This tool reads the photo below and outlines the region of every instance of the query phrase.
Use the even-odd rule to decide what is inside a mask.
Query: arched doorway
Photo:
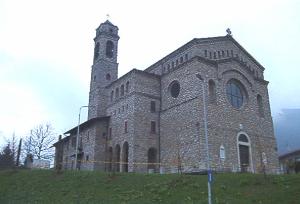
[[[120,170],[120,146],[118,143],[115,148],[115,167],[114,168],[116,172],[119,172]]]
[[[111,147],[109,147],[108,152],[108,158],[107,171],[111,172],[112,170],[113,155],[113,148]]]
[[[154,147],[150,148],[149,147],[148,154],[148,172],[155,172],[156,170],[157,156],[157,152],[156,148],[152,148]]]
[[[244,133],[240,133],[239,135],[238,133],[238,144],[237,142],[238,150],[238,156],[240,171],[243,172],[247,172],[252,171],[252,163],[251,148],[251,144],[248,136]]]
[[[128,142],[124,142],[122,150],[122,172],[128,172],[128,155],[129,147]]]

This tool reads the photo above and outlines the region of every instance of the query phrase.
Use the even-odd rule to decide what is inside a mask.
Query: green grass
[[[82,172],[66,171],[58,175],[54,171],[46,170],[10,170],[6,171],[0,171],[0,203],[79,203],[136,203],[140,204],[149,203],[207,203],[207,175],[189,175],[167,174],[163,175],[155,174],[135,174],[131,173],[114,175],[100,172]],[[243,174],[216,174],[212,185],[213,199],[213,204],[246,204],[250,203],[257,204],[264,203],[275,204],[300,204],[300,175],[268,175],[266,180],[263,175]]]

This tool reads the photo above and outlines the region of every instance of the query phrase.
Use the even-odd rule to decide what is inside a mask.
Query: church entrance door
[[[239,145],[240,162],[241,173],[242,172],[247,172],[248,170],[249,164],[250,166],[249,151],[249,146],[243,145]]]

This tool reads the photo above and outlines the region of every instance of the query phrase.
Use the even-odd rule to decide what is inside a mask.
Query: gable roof
[[[246,55],[260,68],[263,70],[265,69],[256,59],[239,44],[231,35],[228,35],[224,36],[213,37],[203,38],[195,38],[177,49],[152,65],[145,69],[145,71],[150,71],[154,68],[163,63],[174,57],[180,53],[186,50],[195,45],[200,44],[205,44],[214,42],[229,41],[230,41],[240,49]]]

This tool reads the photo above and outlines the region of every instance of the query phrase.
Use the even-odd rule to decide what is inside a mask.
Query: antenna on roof
[[[106,14],[107,20],[111,19],[110,18],[110,15],[108,14]]]
[[[228,28],[226,29],[227,35],[232,35],[232,33],[230,29],[231,28]]]

